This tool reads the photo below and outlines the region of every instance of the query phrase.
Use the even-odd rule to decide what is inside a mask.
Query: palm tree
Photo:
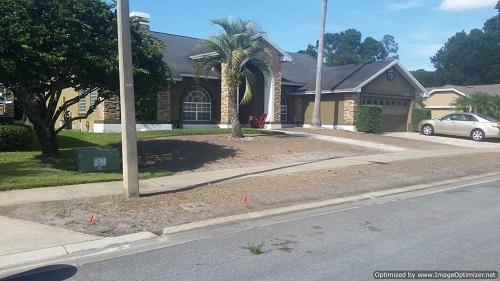
[[[472,111],[483,114],[490,115],[496,118],[500,118],[500,99],[498,95],[493,96],[483,92],[477,92],[467,96],[461,96],[455,99],[450,105],[455,107],[457,110],[468,111]]]
[[[223,28],[224,32],[213,35],[201,41],[201,45],[210,47],[217,55],[207,55],[198,60],[195,70],[195,76],[199,77],[201,74],[208,75],[210,71],[216,71],[220,72],[223,86],[222,92],[227,91],[229,100],[229,115],[232,125],[232,137],[243,138],[243,136],[238,114],[237,96],[237,91],[244,79],[246,85],[244,94],[242,98],[241,104],[247,104],[251,99],[256,86],[256,71],[261,71],[266,79],[270,76],[271,71],[270,67],[271,55],[270,49],[263,45],[260,41],[255,39],[264,32],[252,21],[244,20],[240,19],[234,20],[230,18],[221,18],[210,21],[214,25],[218,25]]]
[[[312,126],[315,127],[321,127],[321,115],[320,111],[321,99],[321,90],[323,58],[323,48],[324,34],[326,19],[327,4],[327,0],[322,0],[322,9],[321,16],[320,33],[318,47],[317,67],[316,78],[315,99],[313,111]]]

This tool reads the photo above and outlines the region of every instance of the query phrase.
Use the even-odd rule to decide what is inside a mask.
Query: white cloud
[[[487,8],[494,8],[496,3],[497,3],[497,0],[443,0],[440,6],[439,5],[439,9],[447,11],[460,11],[476,9]]]
[[[421,1],[410,1],[412,2],[400,3],[391,3],[389,6],[389,10],[392,11],[396,11],[408,9],[416,7],[419,3]]]

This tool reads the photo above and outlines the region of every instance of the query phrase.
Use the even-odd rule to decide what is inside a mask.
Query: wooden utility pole
[[[117,0],[118,26],[118,39],[119,61],[120,97],[121,119],[122,143],[123,175],[123,189],[125,197],[139,197],[138,165],[135,110],[132,57],[131,44],[129,6],[129,0]]]

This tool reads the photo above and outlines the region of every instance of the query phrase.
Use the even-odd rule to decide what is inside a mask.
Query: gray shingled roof
[[[199,45],[200,39],[157,32],[151,32],[153,36],[166,44],[166,48],[162,51],[164,59],[167,63],[171,70],[175,79],[182,79],[183,76],[193,76],[193,74],[196,63],[190,56],[202,54],[210,52],[208,48]],[[215,72],[210,74],[218,76]]]
[[[157,32],[151,34],[166,44],[166,49],[162,50],[163,55],[173,74],[175,79],[180,80],[185,76],[192,77],[196,63],[191,57],[197,55],[209,53],[212,51],[206,47],[200,46],[200,39]],[[326,66],[323,68],[322,91],[351,91],[369,81],[386,69],[389,65],[395,63],[392,60],[369,63],[331,67]],[[303,86],[298,90],[303,92],[310,91],[314,91],[315,87],[316,60],[308,55],[296,53],[287,53],[294,61],[282,63],[282,83]],[[419,83],[415,80],[410,82],[417,88],[423,89]],[[214,71],[211,76],[220,79],[220,75]],[[395,67],[402,68],[397,63]],[[407,79],[412,80],[410,75]]]
[[[477,92],[481,92],[486,93],[492,95],[500,95],[500,84],[493,84],[489,85],[481,85],[465,86],[447,85],[440,87],[426,88],[430,92],[438,90],[444,90],[453,89],[462,93],[466,95],[469,95]]]
[[[364,83],[375,75],[383,70],[393,62],[391,59],[386,61],[382,61],[369,63],[355,64],[331,67],[324,67],[322,73],[322,91],[351,91]],[[308,83],[298,91],[315,91],[315,75],[309,77]],[[314,69],[313,73],[315,73]]]
[[[282,76],[283,82],[287,83],[285,82],[296,84],[303,85],[307,84],[309,80],[309,76],[314,74],[316,69],[316,59],[306,54],[295,53],[287,52],[292,57],[293,61],[291,62],[286,62],[282,63]]]

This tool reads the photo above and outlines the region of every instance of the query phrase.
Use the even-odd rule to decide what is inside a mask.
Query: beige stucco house
[[[323,126],[329,128],[340,128],[356,131],[355,113],[357,106],[363,104],[375,104],[383,107],[382,131],[409,131],[411,111],[421,98],[427,97],[427,91],[420,84],[401,64],[397,59],[377,62],[330,67],[325,66],[323,70],[322,84],[321,121]],[[225,88],[225,82],[216,71],[203,79],[197,79],[193,74],[197,59],[204,56],[216,54],[200,45],[200,39],[158,32],[149,31],[167,46],[163,53],[164,59],[171,69],[175,82],[168,90],[157,94],[156,120],[137,123],[137,130],[163,129],[172,129],[172,125],[181,122],[184,128],[195,127],[215,127],[230,128],[229,109],[232,103],[238,102],[229,100]],[[271,65],[272,75],[267,79],[262,75],[257,75],[258,89],[250,103],[239,106],[240,122],[246,124],[249,116],[267,113],[266,128],[278,128],[311,124],[314,101],[316,59],[304,54],[286,52],[265,35],[261,34],[254,38],[272,50],[274,57]],[[120,132],[119,100],[115,99],[103,102],[95,112],[85,120],[73,122],[73,129],[98,132]],[[82,114],[96,97],[91,95],[70,109],[71,114]],[[76,95],[74,91],[68,90],[63,93],[63,99]],[[240,88],[238,92],[243,93],[245,88]]]
[[[429,93],[429,97],[425,99],[424,103],[427,108],[431,109],[432,118],[440,118],[446,115],[457,111],[451,105],[455,99],[461,96],[465,96],[479,92],[486,93],[492,95],[500,95],[500,84],[493,84],[491,85],[482,85],[464,86],[448,85],[440,87],[430,88],[426,88]]]

